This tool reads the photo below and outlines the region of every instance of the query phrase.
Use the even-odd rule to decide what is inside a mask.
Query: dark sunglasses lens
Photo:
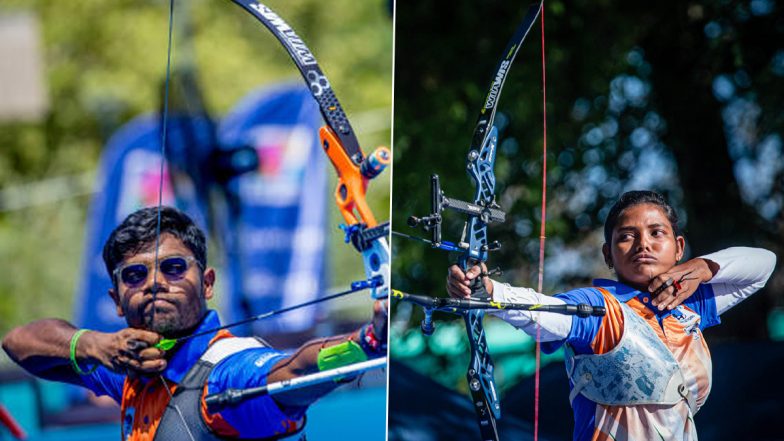
[[[123,282],[127,285],[136,285],[145,281],[147,277],[148,271],[146,266],[142,264],[136,264],[125,267],[121,272],[121,278]]]
[[[160,269],[163,274],[167,276],[172,276],[176,277],[181,276],[187,271],[188,267],[188,263],[185,258],[177,257],[169,258],[162,261],[160,265]]]

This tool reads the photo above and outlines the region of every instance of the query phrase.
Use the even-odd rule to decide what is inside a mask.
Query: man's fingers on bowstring
[[[166,360],[161,358],[149,359],[144,359],[137,354],[133,357],[129,355],[120,355],[113,358],[112,363],[116,371],[123,373],[133,372],[134,371],[142,373],[156,373],[164,370],[167,365]]]
[[[150,347],[138,352],[138,356],[136,359],[143,362],[153,360],[159,360],[164,358],[165,352],[158,348],[154,347]]]
[[[132,364],[134,360],[131,359],[127,356],[119,354],[111,357],[111,361],[112,369],[116,372],[124,374],[132,370]]]
[[[138,329],[129,329],[123,330],[125,332],[125,336],[130,342],[131,340],[139,342],[136,344],[146,344],[146,346],[152,346],[159,342],[162,337],[160,334],[150,331]]]
[[[133,368],[137,371],[145,373],[158,373],[162,371],[166,368],[167,364],[166,360],[162,359],[156,359],[154,360],[146,360],[142,362],[137,367]]]
[[[127,350],[121,349],[117,358],[120,363],[123,364],[129,365],[134,362],[138,362],[141,361],[141,357],[138,352],[134,351]]]
[[[158,373],[162,371],[166,368],[167,364],[166,360],[162,359],[156,359],[154,360],[147,360],[141,361],[133,360],[129,360],[126,365],[126,371],[133,371],[141,373]]]

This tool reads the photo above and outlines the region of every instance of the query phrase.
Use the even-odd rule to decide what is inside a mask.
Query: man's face
[[[684,237],[675,235],[671,224],[664,212],[659,206],[652,204],[638,204],[627,209],[623,212],[612,232],[611,246],[604,244],[603,251],[607,263],[613,265],[620,281],[639,290],[646,290],[652,278],[669,270],[680,260],[683,254],[684,244]]]
[[[214,270],[210,268],[202,270],[188,247],[172,235],[165,233],[160,236],[158,252],[159,267],[156,272],[154,243],[137,254],[128,256],[119,264],[114,280],[116,288],[108,292],[116,303],[118,316],[125,317],[130,327],[150,330],[168,336],[189,330],[198,324],[206,311],[206,301],[212,297],[215,277]],[[123,269],[128,269],[125,274],[132,277],[123,277]],[[153,288],[157,284],[157,294]]]

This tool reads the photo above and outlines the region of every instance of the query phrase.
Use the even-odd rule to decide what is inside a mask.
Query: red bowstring
[[[543,289],[544,265],[545,244],[546,206],[547,162],[547,138],[546,83],[546,76],[545,37],[544,2],[543,0],[541,12],[541,40],[542,66],[543,106],[543,149],[542,194],[540,232],[539,259],[537,292],[542,293]],[[540,348],[541,328],[537,325],[536,345],[535,350],[536,357],[535,370],[535,392],[534,415],[534,441],[538,441],[539,406],[540,388]]]

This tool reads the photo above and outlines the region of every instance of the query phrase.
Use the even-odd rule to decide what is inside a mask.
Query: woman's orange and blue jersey
[[[565,343],[569,344],[576,354],[605,354],[617,346],[624,334],[624,317],[621,305],[622,301],[645,321],[674,356],[684,377],[685,384],[695,399],[696,411],[705,401],[711,389],[711,360],[709,351],[702,335],[703,329],[720,323],[712,287],[706,284],[700,285],[697,291],[672,311],[660,311],[650,305],[650,294],[640,292],[618,282],[607,280],[594,280],[595,287],[578,289],[554,296],[570,304],[586,303],[606,307],[606,316],[572,320],[570,334],[563,340],[542,343],[543,352],[553,352]],[[675,404],[611,405],[598,404],[578,393],[572,404],[575,418],[574,440],[686,440],[697,439],[692,412],[685,399]]]

